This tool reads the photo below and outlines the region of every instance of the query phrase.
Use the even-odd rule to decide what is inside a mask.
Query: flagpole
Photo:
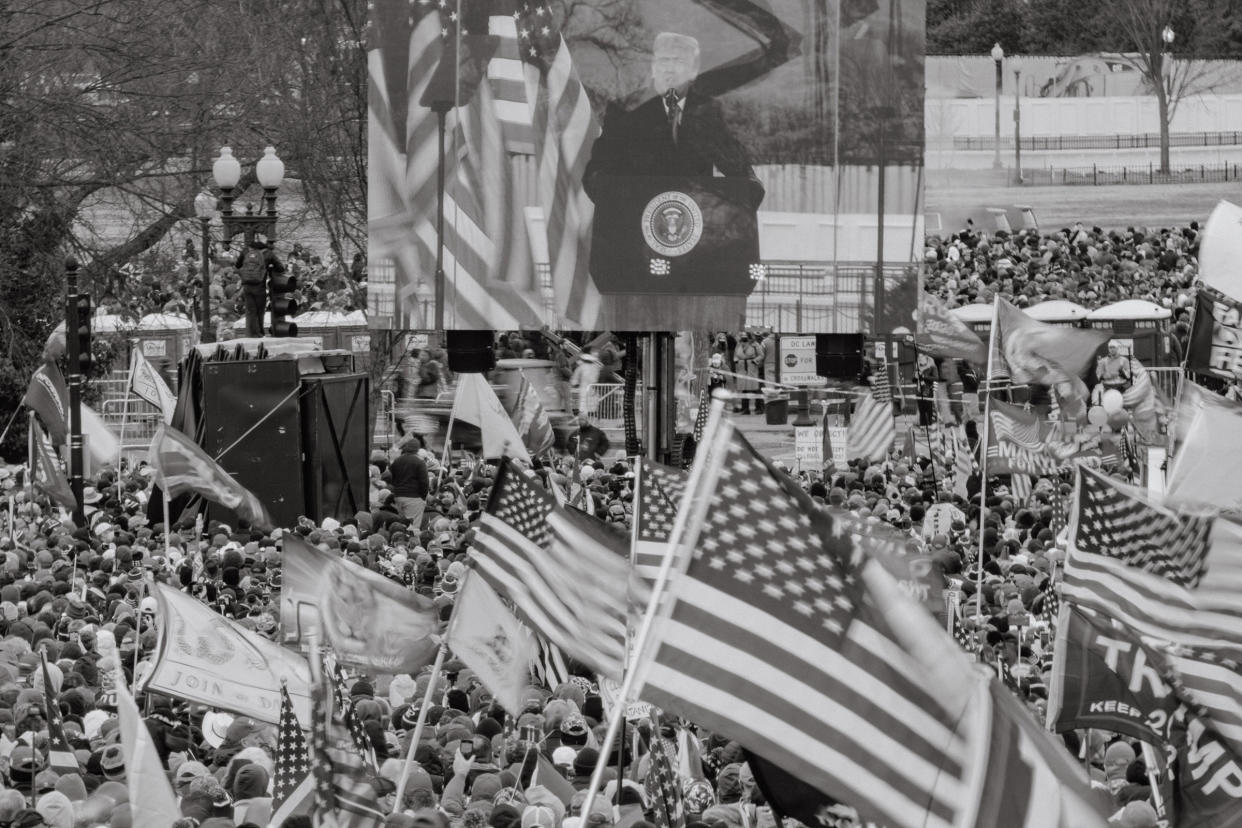
[[[717,450],[704,455],[697,454],[687,484],[687,498],[679,509],[669,537],[668,546],[652,589],[648,605],[632,650],[641,658],[661,604],[662,593],[669,581],[678,550],[683,544],[691,546],[696,538],[685,539],[692,509],[697,513],[694,534],[698,533],[703,511],[707,506],[688,499],[691,494],[697,492],[705,473],[705,467],[710,466],[710,479],[714,481],[719,477],[725,452]],[[580,812],[584,820],[588,818],[604,773],[608,756],[625,714],[625,708],[635,683],[637,672],[632,663],[625,672],[622,686],[617,695],[617,702],[609,718],[609,726],[587,789],[587,795]],[[721,427],[726,402],[732,395],[722,390],[713,394],[708,424],[703,433],[712,439],[704,439],[704,445],[712,446]]]
[[[431,678],[425,691],[400,777],[397,784],[394,799],[393,814],[400,812],[402,808],[403,798],[409,774],[426,722],[434,689],[448,649],[446,632],[445,640],[441,643],[432,666]]]
[[[981,629],[983,621],[983,607],[984,523],[986,507],[987,475],[987,457],[990,434],[990,413],[991,409],[993,364],[999,325],[999,296],[994,298],[992,320],[990,329],[987,365],[985,380],[987,384],[984,398],[983,415],[983,424],[980,441],[980,476],[978,545],[976,594],[978,598],[976,605],[976,626]]]
[[[28,411],[28,471],[26,484],[28,501],[33,502],[34,494],[35,454],[36,447],[35,428],[35,415],[33,411]]]
[[[461,390],[459,380],[453,403],[447,425],[445,436],[444,448],[442,453],[441,464],[437,477],[436,486],[438,491],[451,458],[451,437]]]
[[[169,492],[165,481],[161,481],[161,492],[164,514],[165,534],[164,532],[165,548],[165,558],[170,561],[172,560],[171,553],[171,535],[172,531],[171,514],[171,506]]]
[[[124,440],[133,385],[135,359],[137,352],[134,348],[136,343],[131,340],[131,357],[125,395],[123,399],[122,418],[120,425],[116,465],[119,475],[124,451]]]

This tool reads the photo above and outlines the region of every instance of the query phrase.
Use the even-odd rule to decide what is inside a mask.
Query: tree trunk
[[[1163,86],[1163,82],[1157,83],[1156,95],[1157,99],[1160,131],[1160,172],[1165,175],[1170,174],[1170,110],[1168,96]]]

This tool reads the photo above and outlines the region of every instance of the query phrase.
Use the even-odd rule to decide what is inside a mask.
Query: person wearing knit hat
[[[1158,816],[1155,810],[1148,802],[1140,800],[1128,803],[1109,820],[1109,824],[1118,828],[1155,828],[1158,824]]]

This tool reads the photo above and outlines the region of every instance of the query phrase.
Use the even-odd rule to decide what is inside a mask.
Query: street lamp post
[[[995,66],[995,99],[994,148],[993,169],[1001,169],[1002,165],[1000,142],[1001,108],[1001,97],[1003,77],[1003,61],[1005,53],[1000,44],[996,43],[991,49],[991,53]]]
[[[201,324],[200,343],[210,343],[215,341],[215,335],[211,323],[211,302],[210,289],[211,285],[210,262],[210,220],[216,208],[216,199],[208,192],[202,191],[195,197],[194,204],[195,212],[200,221],[201,237]]]
[[[1014,106],[1015,171],[1014,182],[1019,185],[1024,183],[1021,164],[1021,125],[1020,115],[1021,85],[1020,80],[1022,65],[1021,57],[1015,55],[1010,58],[1010,64],[1015,77]]]
[[[223,147],[213,166],[213,177],[220,190],[220,206],[223,242],[227,246],[235,235],[243,235],[245,247],[249,249],[257,235],[264,235],[269,250],[275,242],[277,217],[276,207],[277,191],[283,180],[285,168],[273,147],[268,146],[255,166],[255,176],[263,190],[262,210],[256,214],[250,207],[244,214],[234,214],[233,205],[241,175],[241,166],[229,147]],[[271,296],[271,334],[275,336],[297,336],[297,326],[282,317],[296,315],[297,305],[291,297],[296,285],[295,277],[282,272],[278,275],[273,271],[269,277]]]
[[[82,423],[83,359],[84,355],[89,361],[90,335],[90,310],[89,297],[79,296],[78,264],[74,259],[68,259],[65,264],[66,287],[65,336],[68,373],[67,380],[69,402],[69,483],[74,498],[73,521],[79,527],[87,526],[84,510],[84,483]],[[84,346],[87,350],[86,354],[81,353]]]

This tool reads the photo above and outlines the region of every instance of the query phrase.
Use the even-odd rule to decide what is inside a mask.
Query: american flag
[[[310,805],[313,792],[313,783],[308,747],[287,690],[281,686],[281,711],[278,729],[273,778],[273,824],[280,825],[285,817],[302,811]]]
[[[434,278],[436,249],[437,175],[439,164],[438,115],[421,102],[442,58],[459,54],[458,45],[467,34],[483,34],[483,29],[468,33],[459,26],[458,4],[431,0],[375,0],[367,35],[369,83],[368,132],[368,236],[373,258],[391,260],[395,268],[393,307],[381,307],[380,291],[372,292],[375,313],[390,317],[397,327],[428,327],[432,321],[422,318],[416,290]],[[446,119],[444,262],[447,284],[445,303],[447,324],[463,328],[505,327],[538,321],[534,291],[499,294],[491,280],[509,278],[505,268],[527,264],[526,248],[516,249],[515,220],[511,202],[511,174],[493,81],[460,90],[462,105],[447,112]],[[463,62],[462,77],[482,76],[491,68]]]
[[[889,367],[887,361],[882,359],[878,368],[871,376],[871,394],[877,402],[891,404],[893,400],[892,391],[889,374]]]
[[[688,482],[688,473],[667,467],[644,458],[639,461],[635,490],[636,512],[634,524],[633,567],[638,576],[649,584],[654,584],[664,558],[672,528]]]
[[[953,637],[962,647],[967,652],[973,655],[977,655],[980,649],[980,641],[977,631],[973,630],[967,630],[961,619],[955,616],[953,619]]]
[[[1084,468],[1081,472],[1078,507],[1079,521],[1076,538],[1077,547],[1083,552],[1115,558],[1132,567],[1143,570],[1182,586],[1193,589],[1198,586],[1204,574],[1208,543],[1214,520],[1209,517],[1183,516],[1150,504],[1115,485],[1105,475]]]
[[[646,793],[656,828],[684,828],[686,822],[680,781],[673,769],[671,760],[664,741],[660,736],[658,721],[653,721],[653,731],[650,748],[649,768],[645,781]]]
[[[547,413],[540,398],[539,392],[522,371],[517,397],[517,404],[511,416],[515,427],[531,456],[537,456],[552,448],[555,442],[555,435]]]
[[[384,823],[386,816],[379,807],[373,779],[355,745],[352,737],[335,714],[331,685],[321,670],[316,670],[317,675],[312,687],[312,725],[311,729],[312,771],[315,784],[314,814],[318,825],[334,825],[338,828],[376,828]],[[312,661],[319,657],[312,653]]]
[[[700,392],[695,422],[693,428],[693,435],[696,446],[701,442],[704,430],[708,420],[711,398],[708,385],[705,380]]]
[[[1058,490],[1053,494],[1051,503],[1052,513],[1050,527],[1049,526],[1055,540],[1065,528],[1067,524],[1067,516],[1066,497],[1061,495]]]
[[[626,610],[630,600],[641,603],[638,587],[631,591],[629,559],[622,540],[599,522],[569,510],[556,507],[551,496],[530,475],[504,459],[497,474],[487,510],[481,518],[470,555],[478,572],[498,593],[512,601],[518,617],[560,649],[606,676],[618,678],[624,661]]]
[[[590,328],[599,313],[600,297],[588,272],[593,206],[582,186],[582,175],[599,128],[550,3],[543,0],[519,3],[515,16],[520,54],[525,66],[527,100],[531,103],[534,138],[538,160],[539,202],[546,222],[547,240],[556,308],[562,322]]]
[[[965,431],[965,427],[954,429],[954,478],[953,489],[954,493],[964,497],[968,496],[967,482],[973,470],[974,462],[974,454],[971,450],[969,439]]]
[[[881,461],[886,459],[896,437],[896,433],[891,403],[882,401],[876,395],[880,389],[874,387],[872,392],[860,400],[848,427],[847,446],[847,455],[849,459],[864,459],[874,461]]]
[[[1242,526],[1218,517],[1210,526],[1205,560],[1198,564],[1199,552],[1186,553],[1190,543],[1183,538],[1199,536],[1198,518],[1183,518],[1148,499],[1146,492],[1079,467],[1064,575],[1061,581],[1061,600],[1111,617],[1169,652],[1172,666],[1183,678],[1188,696],[1208,709],[1222,736],[1236,749],[1242,748],[1242,698],[1235,692],[1240,678],[1234,668],[1242,659],[1242,610],[1236,598],[1242,588]],[[1211,577],[1200,580],[1193,575],[1205,566]],[[1107,508],[1095,503],[1102,486],[1106,490],[1102,498]],[[1165,538],[1163,548],[1147,536]]]
[[[866,818],[887,824],[945,828],[962,823],[980,801],[984,776],[1001,789],[995,795],[1018,804],[1019,821],[970,822],[977,825],[1044,825],[1025,816],[1039,794],[1050,796],[1049,807],[1059,810],[1076,804],[1072,760],[1064,755],[1070,776],[1050,767],[1033,749],[1022,752],[1020,768],[1003,754],[988,758],[986,747],[993,712],[1007,723],[1013,712],[990,705],[983,679],[953,660],[960,655],[931,618],[906,598],[893,578],[838,527],[828,511],[816,507],[798,485],[770,465],[726,421],[712,441],[712,461],[704,475],[701,491],[689,493],[702,508],[693,515],[689,562],[670,588],[671,609],[636,667],[640,697],[729,738],[838,800],[854,804]],[[962,717],[967,708],[988,716]],[[1035,728],[1032,740],[1049,739]],[[1064,781],[1065,790],[1044,783]]]
[[[49,742],[48,754],[49,768],[59,774],[79,773],[81,769],[77,759],[64,734],[62,715],[56,699],[49,673],[45,650],[41,655],[42,671]]]
[[[1031,475],[1027,474],[1016,473],[1011,475],[1011,491],[1019,507],[1024,507],[1029,503],[1033,489],[1033,485]]]
[[[378,769],[373,745],[362,723],[354,713],[352,709],[350,692],[346,676],[340,665],[334,662],[332,669],[335,696],[337,703],[336,713],[346,725],[354,744],[372,772]]]
[[[1050,631],[1054,630],[1060,610],[1061,600],[1053,581],[1050,577],[1041,589],[1042,601],[1040,617],[1048,626]]]

